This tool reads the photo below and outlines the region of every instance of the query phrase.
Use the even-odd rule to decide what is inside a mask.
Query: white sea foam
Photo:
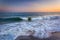
[[[4,35],[6,34],[7,36],[11,36],[10,35],[13,36],[13,39],[12,40],[16,39],[18,36],[23,36],[23,35],[27,36],[31,35],[35,37],[42,38],[46,38],[51,36],[51,32],[59,31],[58,32],[60,31],[60,21],[59,23],[60,19],[59,20],[60,16],[44,16],[42,17],[38,17],[32,18],[32,21],[31,22],[25,21],[19,22],[11,23],[0,25],[0,40],[2,40],[2,39],[2,35],[3,37],[4,38],[6,36],[3,36]],[[4,39],[3,40],[8,40],[8,38],[6,38]],[[28,18],[23,18],[26,19]],[[9,35],[7,34],[11,34]],[[10,37],[10,39],[11,39],[11,38]]]

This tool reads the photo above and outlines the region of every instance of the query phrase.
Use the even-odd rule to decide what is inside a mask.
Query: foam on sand
[[[3,40],[9,40],[9,39],[12,39],[12,40],[16,39],[18,36],[28,36],[31,35],[35,37],[38,37],[38,38],[46,38],[51,36],[51,32],[55,32],[56,31],[60,32],[60,22],[59,21],[60,21],[60,16],[47,16],[47,17],[37,17],[35,19],[29,22],[28,21],[16,22],[15,23],[2,24],[2,25],[0,25],[0,34],[1,36],[0,36],[0,40],[2,40],[2,38],[4,38]],[[9,36],[12,36],[13,38],[10,38]],[[7,35],[7,36],[3,36],[3,35]],[[8,37],[8,38],[4,38],[4,37]],[[41,19],[42,18],[42,20]],[[45,18],[47,18],[45,19]],[[57,18],[59,18],[57,19]],[[8,34],[10,34],[8,35]],[[33,18],[32,18],[33,19]],[[52,19],[51,18],[52,18]],[[39,19],[39,20],[38,20]],[[2,36],[3,36],[3,37]]]

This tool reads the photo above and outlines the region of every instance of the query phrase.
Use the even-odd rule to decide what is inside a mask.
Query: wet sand
[[[51,35],[57,39],[55,40],[60,40],[60,32],[56,32]]]
[[[60,32],[54,32],[56,33],[52,33],[52,36],[48,38],[44,39],[40,39],[32,36],[20,36],[15,39],[16,40],[60,40]]]

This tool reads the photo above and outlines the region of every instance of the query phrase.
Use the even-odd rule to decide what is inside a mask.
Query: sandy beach
[[[56,32],[51,34],[53,35],[51,37],[42,39],[31,36],[20,36],[15,39],[16,40],[60,40],[60,32]]]

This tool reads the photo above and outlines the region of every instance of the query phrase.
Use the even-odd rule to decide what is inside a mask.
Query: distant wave
[[[9,22],[14,21],[22,21],[24,19],[17,17],[13,17],[11,18],[0,18],[1,23],[2,22],[4,22],[11,21]]]
[[[31,17],[33,21],[34,20],[53,20],[60,19],[60,16],[39,16],[37,17]],[[25,19],[27,19],[26,17]]]
[[[4,18],[0,18],[0,22],[12,22],[23,21],[21,20],[25,21],[24,20],[28,21],[28,17],[8,17]],[[35,16],[31,17],[32,20],[30,21],[39,20],[53,20],[60,19],[60,16]]]

